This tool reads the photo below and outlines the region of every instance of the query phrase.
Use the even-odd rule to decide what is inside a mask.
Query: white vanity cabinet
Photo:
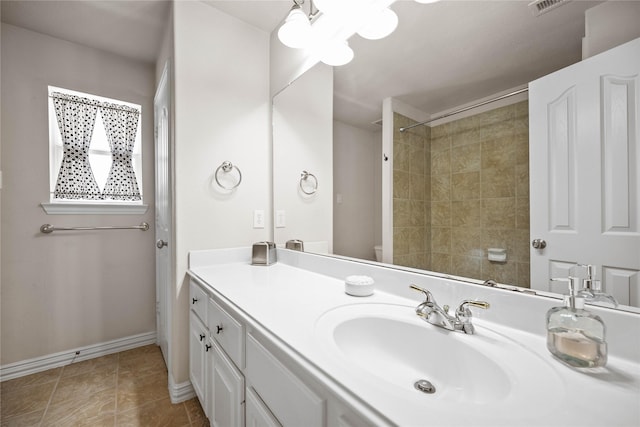
[[[190,285],[190,336],[189,340],[190,352],[189,356],[190,364],[189,374],[191,382],[196,393],[201,402],[205,402],[206,392],[206,361],[207,345],[209,345],[209,332],[205,323],[207,318],[206,313],[208,296],[198,285],[192,282]],[[207,412],[207,408],[203,404],[203,409]]]
[[[244,330],[241,324],[222,309],[199,284],[192,280],[190,284],[190,366],[189,370],[191,383],[205,413],[209,419],[212,426],[221,427],[244,427],[244,376],[234,362],[238,363],[243,360],[244,350]],[[233,355],[234,361],[226,355],[226,351]]]
[[[207,356],[207,390],[206,405],[208,409],[208,417],[212,426],[219,427],[240,427],[245,425],[244,418],[244,399],[245,386],[244,377],[240,369],[244,359],[244,326],[229,314],[211,298],[209,298],[207,310],[212,349]]]
[[[279,344],[275,344],[272,336],[221,299],[213,290],[191,279],[190,377],[195,391],[212,426],[221,427],[273,427],[290,426],[323,427],[327,426],[360,427],[366,424],[335,397],[330,390],[314,377]]]
[[[245,425],[244,420],[244,407],[243,409],[245,387],[244,386],[244,376],[234,365],[226,355],[219,345],[212,338],[211,343],[212,347],[207,356],[207,400],[206,404],[209,409],[208,417],[212,426],[219,427],[240,427]]]
[[[283,425],[289,426],[321,427],[326,425],[325,415],[326,411],[326,399],[318,394],[308,386],[308,382],[304,382],[281,362],[274,354],[265,347],[253,333],[248,333],[246,340],[246,365],[247,387],[252,389],[260,398],[279,422]]]
[[[280,427],[282,426],[260,398],[252,389],[248,388],[246,392],[245,411],[246,409],[246,427]]]

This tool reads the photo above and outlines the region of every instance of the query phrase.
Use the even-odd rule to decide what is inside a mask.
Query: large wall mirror
[[[326,238],[329,253],[466,278],[479,282],[489,280],[524,288],[532,288],[532,270],[531,225],[529,135],[529,101],[526,92],[402,132],[399,129],[527,87],[529,82],[581,61],[585,29],[585,13],[604,2],[571,2],[536,18],[527,7],[527,2],[507,1],[442,2],[429,5],[400,1],[392,6],[400,18],[397,30],[388,38],[374,42],[354,37],[349,42],[356,55],[352,63],[333,69],[333,103],[324,107],[332,113],[332,184],[329,201],[316,209],[332,209],[332,235]],[[275,228],[275,242],[283,244],[286,237],[314,241],[324,240],[317,233],[321,221],[297,224],[294,234]],[[639,304],[637,271],[630,269],[625,271],[628,291],[616,294],[623,308],[636,311]],[[283,94],[309,102],[304,75],[274,98],[274,106]],[[274,217],[278,218],[277,200],[296,189],[281,187],[281,172],[274,163]],[[274,113],[274,159],[294,156],[279,151],[278,120],[288,120]],[[567,275],[570,265],[562,260],[552,274]],[[636,229],[630,248],[638,252],[640,237]],[[299,195],[293,195],[313,211],[313,201]],[[587,257],[572,262],[603,263]],[[597,272],[598,280],[605,275]]]

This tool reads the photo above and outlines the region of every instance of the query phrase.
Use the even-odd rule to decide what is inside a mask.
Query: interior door
[[[640,306],[639,283],[640,259],[640,154],[638,148],[639,133],[640,67],[640,38],[633,41],[532,82],[529,87],[530,131],[530,164],[531,288],[566,293],[566,284],[550,282],[550,278],[577,274],[570,269],[577,263],[595,265],[606,292],[614,295],[621,304]]]
[[[170,104],[169,67],[167,62],[164,69],[154,101],[155,137],[155,206],[156,266],[156,307],[157,329],[157,342],[161,349],[165,362],[169,366],[170,317],[171,261],[172,248],[170,240],[172,219],[171,214],[171,196],[169,131],[170,119]]]

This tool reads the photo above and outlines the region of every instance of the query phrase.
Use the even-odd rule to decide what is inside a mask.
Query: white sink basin
[[[414,314],[415,307],[400,305],[367,303],[342,306],[328,311],[317,320],[314,337],[324,353],[333,363],[342,367],[350,380],[357,381],[400,402],[411,400],[457,406],[463,403],[467,405],[510,405],[512,410],[522,402],[523,409],[539,407],[536,403],[549,405],[544,409],[555,406],[552,402],[559,402],[564,393],[564,387],[553,367],[534,352],[474,319],[476,333],[471,335],[450,331],[430,325]],[[435,389],[432,394],[416,389],[415,382],[426,379]]]

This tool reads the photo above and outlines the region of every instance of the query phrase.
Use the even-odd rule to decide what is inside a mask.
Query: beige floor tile
[[[0,385],[0,389],[2,393],[9,392],[18,388],[35,385],[44,384],[57,381],[59,378],[63,368],[55,368],[49,370],[11,380],[3,381]]]
[[[117,411],[120,412],[129,410],[157,400],[165,399],[169,397],[167,385],[167,376],[165,372],[164,374],[155,374],[142,377],[132,377],[119,379],[118,383],[117,398]]]
[[[61,377],[63,378],[81,374],[100,372],[115,372],[118,365],[118,354],[113,354],[97,358],[71,364],[64,367]]]
[[[128,377],[137,377],[166,372],[166,366],[163,358],[160,352],[153,352],[151,353],[143,354],[137,357],[129,357],[119,361],[118,372],[119,380]]]
[[[183,402],[192,425],[208,425],[208,421],[198,399],[196,397],[185,402]]]
[[[128,427],[147,426],[162,427],[160,426],[174,427],[189,426],[190,424],[186,409],[183,404],[172,405],[168,397],[159,401],[148,403],[128,411],[122,412],[118,412],[116,419],[116,426]]]
[[[71,420],[64,420],[58,423],[54,424],[49,424],[43,423],[42,427],[46,426],[67,427],[113,427],[115,424],[115,414],[111,414],[93,418],[79,418]]]
[[[32,412],[45,409],[54,390],[56,382],[47,382],[49,383],[21,387],[11,391],[2,394],[0,403],[2,411],[2,418],[7,418]]]
[[[0,424],[3,427],[25,427],[38,426],[42,417],[44,412],[44,408],[39,410],[32,412],[7,418],[4,418],[4,413],[2,413],[2,420]]]
[[[160,350],[158,346],[154,345],[148,345],[146,346],[140,347],[122,352],[118,354],[120,363],[127,360],[144,356],[148,356],[155,353],[160,354]]]
[[[197,399],[175,405],[171,404],[167,387],[168,381],[166,367],[159,348],[155,344],[120,353],[76,363],[59,368],[1,383],[0,388],[0,409],[1,427],[17,426],[110,426],[118,425],[145,426],[165,426],[177,427],[193,425],[202,426],[209,425]]]
[[[116,383],[116,373],[107,371],[105,372],[89,372],[60,379],[57,387],[51,402],[52,405],[81,396],[85,396],[92,395],[103,390],[110,389],[115,389]]]
[[[79,394],[67,400],[55,404],[51,404],[47,410],[43,420],[43,426],[60,426],[75,425],[86,420],[99,420],[109,416],[114,417],[115,411],[116,389],[114,387],[89,395],[83,394]]]

